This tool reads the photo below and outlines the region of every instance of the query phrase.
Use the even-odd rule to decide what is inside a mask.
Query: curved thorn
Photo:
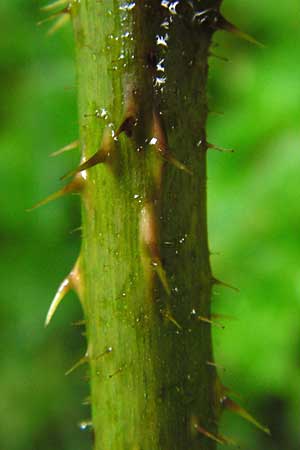
[[[76,140],[74,141],[60,149],[50,154],[51,157],[54,157],[66,152],[67,152],[76,148],[79,146],[80,142],[79,140]]]
[[[224,366],[220,366],[222,365],[216,363],[213,361],[206,361],[206,365],[220,369],[224,371],[226,370]]]
[[[270,429],[269,428],[262,425],[245,409],[232,400],[228,397],[226,397],[222,400],[222,404],[223,408],[229,410],[245,419],[247,421],[251,423],[266,434],[271,435]]]
[[[63,180],[78,173],[93,167],[96,165],[104,162],[107,156],[102,150],[102,148],[96,152],[93,156],[86,161],[81,164],[75,169],[62,176],[60,179]]]
[[[60,190],[48,196],[44,199],[37,203],[35,205],[25,211],[29,212],[42,206],[48,204],[48,203],[57,199],[70,193],[79,193],[82,191],[84,183],[84,179],[80,176],[81,177],[74,177],[74,179]]]
[[[184,171],[187,173],[192,174],[192,171],[179,161],[173,156],[169,149],[167,135],[164,129],[162,119],[154,109],[153,114],[153,137],[150,142],[150,144],[154,145],[159,155],[168,162],[172,164],[179,169]]]
[[[156,273],[162,284],[168,296],[170,296],[171,292],[168,281],[167,276],[162,264],[160,256],[159,245],[159,234],[157,222],[157,214],[154,203],[149,200],[143,207],[141,211],[140,224],[140,237],[141,243],[147,259],[147,264],[146,266],[148,271],[148,265],[150,262],[150,265]]]
[[[226,149],[222,147],[217,146],[213,144],[207,142],[206,144],[208,149],[216,150],[221,152],[228,153],[234,153],[234,150],[232,149]]]
[[[233,24],[231,23],[220,14],[218,16],[217,23],[216,27],[220,29],[231,33],[236,35],[238,37],[258,46],[265,49],[265,45],[256,40],[255,38],[241,30]]]
[[[125,118],[117,130],[116,133],[115,137],[118,138],[121,133],[124,132],[128,137],[132,137],[133,133],[133,129],[137,122],[137,121],[136,117],[132,116],[129,116]]]
[[[193,425],[196,431],[208,438],[220,444],[224,444],[226,443],[222,437],[218,435],[215,435],[207,430],[199,424],[198,423]]]
[[[49,310],[48,310],[45,322],[45,327],[47,327],[48,326],[58,307],[61,302],[65,296],[72,288],[70,276],[68,276],[63,280],[58,289],[53,300],[52,301]]]
[[[46,197],[46,198],[39,202],[35,204],[35,205],[28,209],[26,210],[29,212],[42,206],[61,197],[61,196],[65,195],[65,188],[62,188],[62,189]]]
[[[209,57],[213,57],[220,60],[224,62],[229,62],[230,60],[226,57],[219,55],[215,53],[210,50],[208,54]]]
[[[89,362],[89,357],[87,353],[83,356],[83,357],[78,360],[70,369],[65,372],[66,377],[67,376],[76,370],[76,369]]]
[[[61,28],[70,20],[70,15],[68,11],[67,13],[65,13],[60,17],[57,20],[49,30],[48,29],[47,35],[50,36],[52,35]]]
[[[235,291],[235,292],[239,293],[240,291],[239,289],[227,283],[222,281],[215,278],[212,278],[212,282],[213,284],[222,286],[230,289]]]
[[[104,132],[102,144],[98,151],[87,160],[82,163],[75,169],[62,176],[61,181],[73,175],[75,175],[81,172],[91,168],[98,164],[103,163],[110,159],[112,156],[114,149],[113,145],[114,143],[113,139],[108,129],[107,128]]]
[[[62,281],[51,303],[45,319],[45,327],[48,326],[56,311],[58,307],[66,295],[71,289],[75,290],[80,297],[80,271],[79,267],[80,257],[79,257],[76,262],[74,267],[67,277]]]
[[[203,316],[198,316],[198,320],[202,322],[207,323],[209,324],[217,327],[222,329],[226,328],[223,325],[208,318]]]

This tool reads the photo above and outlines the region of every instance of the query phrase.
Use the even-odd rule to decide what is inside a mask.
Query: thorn
[[[112,352],[113,350],[113,348],[112,347],[108,347],[106,350],[95,357],[95,360],[97,360],[102,357]]]
[[[124,108],[123,119],[119,127],[116,132],[116,138],[118,138],[123,131],[128,137],[132,137],[134,128],[137,125],[138,121],[139,110],[137,100],[137,89],[130,83],[126,84],[126,89],[124,99]]]
[[[162,264],[160,255],[159,246],[159,237],[157,221],[155,207],[153,202],[148,201],[143,207],[141,211],[140,224],[140,238],[143,249],[147,258],[147,264],[150,259],[150,265],[156,273],[160,280],[168,296],[170,296],[171,292],[168,281],[167,276]]]
[[[206,317],[202,316],[198,316],[198,320],[200,320],[202,322],[210,324],[222,329],[226,328],[225,327],[219,323],[212,320]]]
[[[80,268],[79,270],[80,256],[76,262],[75,266],[67,277],[63,280],[58,289],[52,301],[46,317],[45,323],[45,327],[48,326],[56,311],[59,305],[62,301],[67,293],[73,288],[79,295],[80,293]]]
[[[54,157],[66,152],[67,152],[76,148],[79,146],[80,142],[79,140],[76,140],[74,141],[60,149],[50,154],[51,157]]]
[[[161,311],[163,316],[166,320],[168,320],[172,323],[180,330],[184,329],[183,328],[176,320],[173,316],[171,312],[168,307],[168,309],[167,310]]]
[[[103,142],[99,150],[92,156],[81,164],[75,169],[61,177],[61,181],[71,176],[86,170],[93,167],[98,164],[106,162],[112,156],[113,148],[112,143],[112,138],[108,131],[109,130],[105,130],[103,138]]]
[[[118,369],[113,373],[109,375],[109,378],[113,378],[114,376],[122,372],[123,370],[123,368],[121,367]]]
[[[70,14],[72,5],[70,2],[68,6],[67,6],[61,10],[38,22],[37,25],[39,26],[47,22],[52,20],[57,19],[53,26],[48,30],[47,35],[51,35],[59,29],[70,19]]]
[[[217,111],[209,109],[208,112],[208,114],[219,115],[224,116],[224,112],[222,111]],[[201,145],[201,141],[200,144],[198,142],[199,146],[198,144],[199,147]]]
[[[225,444],[226,442],[222,436],[216,435],[215,435],[207,430],[205,428],[198,424],[194,424],[194,428],[201,434],[210,439],[220,444]]]
[[[241,291],[237,288],[227,283],[222,281],[215,278],[212,278],[212,282],[213,284],[222,286],[233,290],[238,293]]]
[[[171,291],[169,285],[166,273],[160,260],[161,259],[156,259],[151,261],[151,263],[161,282],[168,296],[172,295],[171,294]]]
[[[83,190],[84,180],[82,176],[75,176],[72,181],[58,191],[48,196],[47,197],[30,208],[25,211],[29,212],[40,207],[49,203],[61,197],[71,193],[79,193]]]
[[[61,180],[63,180],[78,173],[93,167],[98,164],[105,162],[106,157],[108,156],[101,148],[90,158],[86,161],[81,164],[75,169],[69,172],[61,177]]]
[[[271,435],[269,428],[262,425],[246,410],[239,405],[228,397],[226,397],[222,399],[222,404],[223,408],[228,410],[240,416],[246,420],[247,421],[251,423],[266,434]]]
[[[52,302],[48,311],[45,322],[45,327],[48,326],[51,320],[54,315],[57,308],[65,296],[71,289],[71,284],[69,276],[68,277],[64,279],[62,283],[60,285]]]
[[[48,12],[46,11],[51,11],[61,6],[63,6],[67,4],[68,2],[68,0],[57,0],[50,4],[44,6],[40,8],[43,11]]]
[[[219,13],[218,14],[215,25],[216,28],[229,32],[234,34],[240,38],[245,40],[262,48],[265,48],[265,45],[261,43],[254,38],[250,35],[244,32],[234,25],[228,21]]]
[[[175,167],[189,174],[189,175],[193,175],[193,172],[187,166],[176,159],[170,152],[162,154],[160,148],[158,148],[158,151],[159,153],[162,157],[164,159]]]
[[[40,26],[49,21],[53,20],[57,18],[62,14],[66,14],[66,12],[64,8],[63,10],[62,10],[47,17],[38,22],[37,21],[37,26]]]
[[[225,386],[221,383],[220,389],[221,395],[221,403],[223,402],[225,398],[229,395],[233,395],[233,396],[238,398],[241,399],[241,395],[229,388]]]
[[[236,320],[236,317],[230,315],[222,314],[211,314],[211,318],[215,319],[230,320]]]
[[[77,227],[73,229],[68,233],[73,234],[74,234],[74,233],[82,231],[83,227],[82,226],[78,226],[80,227]]]
[[[69,370],[65,372],[66,377],[78,368],[85,364],[89,362],[89,357],[87,352],[83,357],[78,360]]]
[[[224,371],[226,370],[225,367],[222,366],[212,361],[206,361],[206,364],[209,366],[214,367],[220,369],[222,369]]]
[[[217,146],[213,144],[206,142],[207,149],[217,150],[218,151],[226,153],[234,153],[234,150],[232,149],[226,149],[222,147]]]
[[[50,36],[60,29],[70,20],[70,15],[68,11],[67,13],[65,13],[60,17],[57,20],[49,30],[48,29],[47,35]]]
[[[129,116],[125,118],[117,130],[116,133],[115,137],[118,138],[121,133],[124,132],[128,137],[132,137],[133,133],[133,129],[134,127],[137,123],[137,121],[136,117],[132,116]]]
[[[169,149],[167,137],[161,118],[158,113],[154,109],[153,114],[153,136],[149,144],[154,145],[158,153],[163,159],[172,164],[179,169],[191,175],[194,173],[190,170],[187,166],[176,159],[172,154]]]
[[[87,396],[82,402],[82,405],[87,406],[85,405],[90,405],[91,403],[91,396]]]
[[[229,59],[226,57],[221,56],[217,54],[216,54],[210,50],[208,54],[209,57],[213,57],[220,60],[224,62],[229,62]]]
[[[85,326],[86,324],[86,320],[79,320],[74,322],[73,321],[72,326],[80,327],[78,326]]]

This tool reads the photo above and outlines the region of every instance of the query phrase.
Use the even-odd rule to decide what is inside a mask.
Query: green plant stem
[[[210,301],[213,279],[210,268],[207,235],[206,178],[206,147],[205,126],[207,114],[206,86],[208,52],[212,31],[195,23],[188,2],[185,10],[174,16],[157,0],[143,0],[132,2],[113,0],[81,0],[72,10],[77,57],[80,135],[82,155],[85,161],[100,149],[105,156],[101,163],[83,173],[86,179],[83,200],[83,237],[80,263],[83,280],[83,304],[87,325],[88,357],[90,362],[92,414],[96,450],[173,450],[214,449],[216,443],[199,432],[201,428],[216,434],[215,388],[216,380],[215,367],[207,363],[213,361],[210,324],[202,321],[198,317],[210,318]],[[218,1],[207,1],[205,7],[216,6]],[[165,44],[156,42],[167,33]],[[161,24],[171,19],[168,30]],[[159,72],[156,67],[159,61],[164,70]],[[201,5],[205,2],[194,1],[194,6]]]

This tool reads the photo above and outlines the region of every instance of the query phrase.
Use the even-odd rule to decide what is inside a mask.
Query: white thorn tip
[[[68,277],[63,280],[58,289],[53,300],[52,301],[47,314],[45,322],[45,327],[47,327],[48,326],[56,311],[59,305],[65,296],[70,290],[72,286],[71,285],[71,280],[69,275]]]

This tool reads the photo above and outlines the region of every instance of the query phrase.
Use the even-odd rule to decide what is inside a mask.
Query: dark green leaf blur
[[[238,287],[239,293],[221,286],[214,288],[213,313],[227,316],[218,319],[226,329],[214,328],[215,354],[223,382],[232,392],[231,396],[250,411],[260,422],[271,427],[272,437],[265,436],[250,424],[228,412],[222,418],[221,433],[233,439],[245,450],[297,450],[300,446],[300,88],[300,3],[296,0],[283,2],[224,0],[223,13],[229,20],[264,44],[263,49],[224,32],[215,34],[213,53],[230,61],[210,57],[209,98],[210,114],[208,125],[208,142],[233,150],[234,154],[210,150],[208,180],[209,202],[209,233],[213,267],[216,278]],[[11,450],[86,450],[92,447],[90,431],[81,431],[78,423],[90,417],[89,407],[81,404],[89,394],[84,367],[65,378],[64,374],[85,352],[83,328],[71,325],[83,317],[75,295],[69,294],[47,330],[43,325],[46,312],[57,286],[72,267],[80,247],[80,211],[78,198],[73,195],[29,213],[25,210],[60,187],[59,177],[77,164],[79,157],[77,149],[53,159],[49,154],[77,138],[76,82],[72,34],[70,24],[50,38],[46,36],[49,23],[37,28],[36,24],[42,17],[39,0],[9,0],[0,3],[0,146],[1,198],[0,221],[1,257],[0,323],[1,357],[0,448]]]

